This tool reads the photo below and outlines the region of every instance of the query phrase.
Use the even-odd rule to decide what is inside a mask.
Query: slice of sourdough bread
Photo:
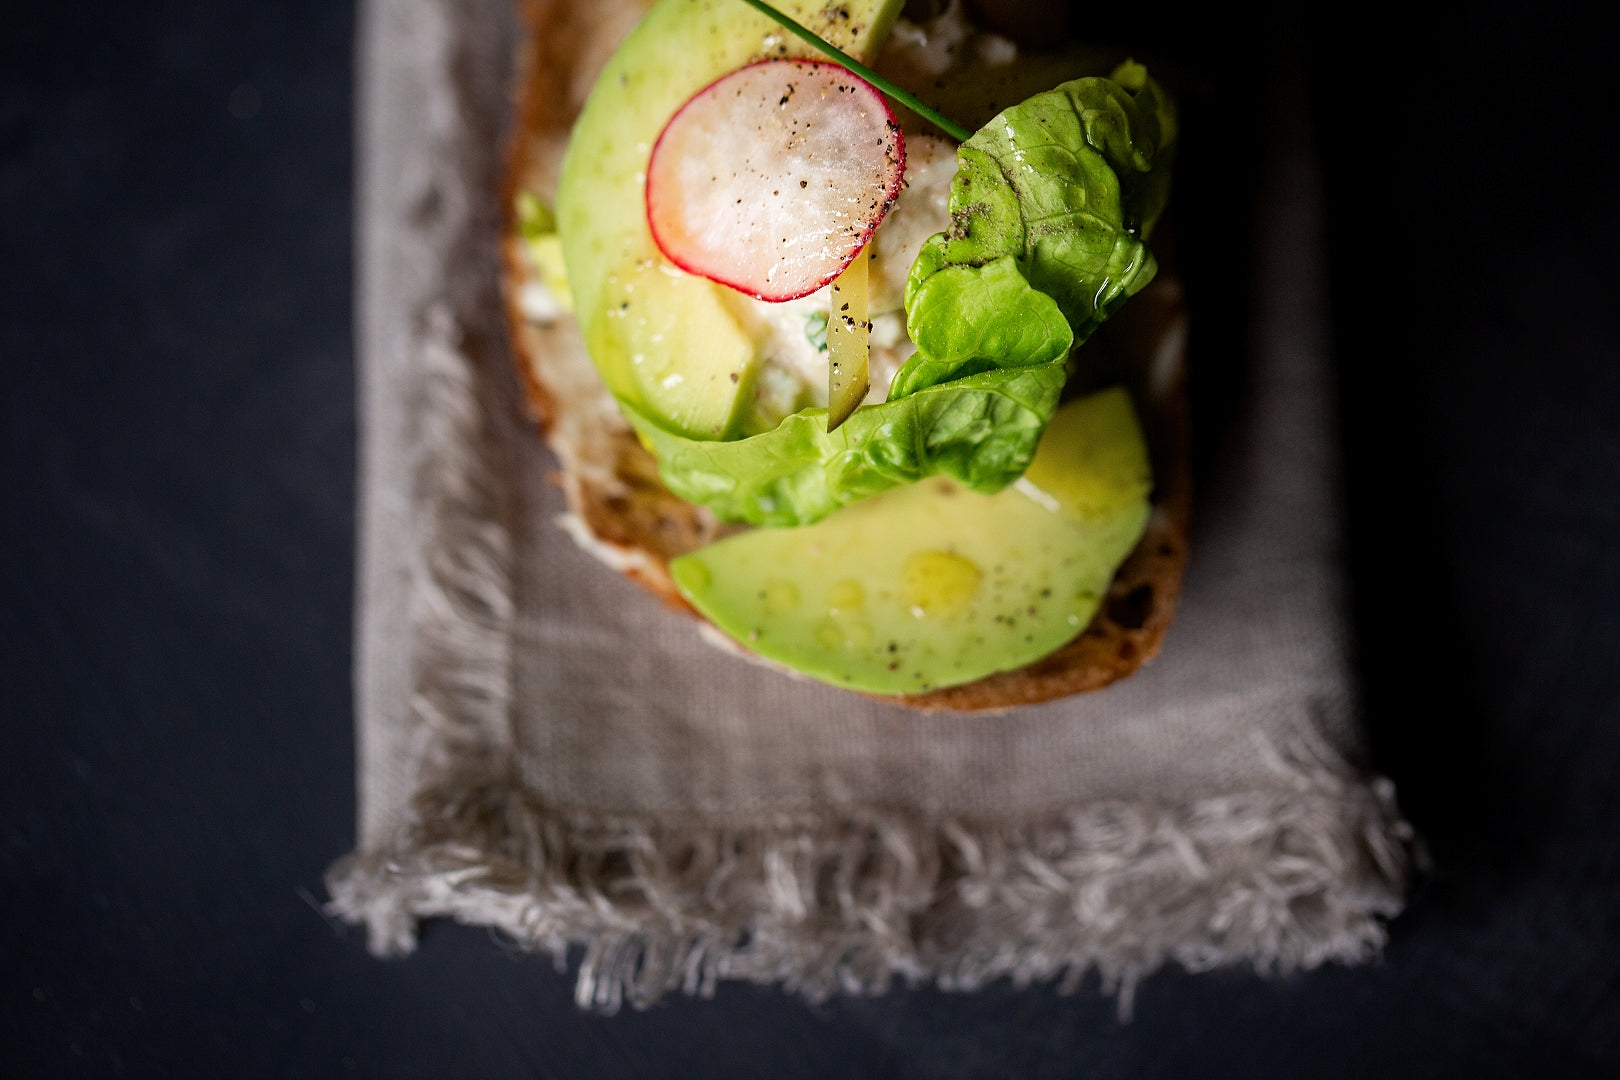
[[[516,103],[502,202],[506,216],[501,246],[502,276],[513,350],[534,416],[557,459],[570,510],[566,523],[577,542],[606,564],[698,619],[676,590],[667,569],[670,560],[733,531],[702,507],[679,500],[662,487],[655,459],[640,445],[595,371],[572,315],[544,310],[535,302],[541,277],[518,230],[516,204],[522,191],[551,204],[568,135],[602,65],[648,7],[640,0],[522,0],[523,37],[517,70]],[[1138,546],[1121,567],[1092,623],[1060,650],[1024,668],[929,693],[884,699],[925,710],[994,711],[1096,689],[1130,674],[1157,653],[1174,612],[1186,557],[1191,498],[1185,382],[1185,309],[1169,252],[1167,222],[1155,236],[1160,275],[1084,346],[1088,387],[1121,382],[1130,388],[1152,452],[1155,481],[1153,514]]]

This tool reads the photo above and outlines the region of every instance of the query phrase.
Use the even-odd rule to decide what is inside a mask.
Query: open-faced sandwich
[[[1007,39],[975,29],[956,4],[907,22],[897,0],[782,1],[768,14],[747,0],[530,0],[503,253],[513,341],[539,419],[559,459],[575,538],[605,562],[700,617],[709,632],[757,658],[823,682],[925,708],[998,709],[1097,688],[1130,673],[1156,653],[1172,615],[1186,552],[1188,489],[1180,287],[1149,243],[1166,204],[1177,129],[1172,101],[1145,67],[1125,57],[1023,54]]]

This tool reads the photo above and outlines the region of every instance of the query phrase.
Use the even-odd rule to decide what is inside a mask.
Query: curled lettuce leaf
[[[1074,342],[1073,332],[1055,301],[1030,286],[1008,255],[979,267],[943,266],[926,276],[916,288],[916,304],[925,310],[954,312],[952,318],[936,318],[914,326],[912,336],[918,350],[897,374],[888,394],[891,401],[978,371],[1029,366],[1066,358]]]
[[[627,405],[624,410],[644,442],[658,458],[663,481],[679,498],[708,505],[721,519],[770,526],[800,525],[818,520],[839,507],[888,489],[935,475],[950,476],[974,491],[992,493],[1015,481],[1029,465],[1044,428],[1055,411],[1066,377],[1064,361],[1060,359],[1042,364],[978,373],[900,399],[861,408],[833,433],[826,432],[825,409],[808,409],[787,418],[774,430],[731,442],[696,440],[671,432]]]
[[[707,505],[723,520],[771,526],[805,525],[859,499],[934,475],[950,476],[975,491],[994,493],[1022,476],[1060,399],[1071,351],[1156,273],[1156,263],[1145,242],[1167,199],[1176,118],[1169,100],[1139,65],[1127,62],[1108,79],[1084,78],[1060,85],[1001,113],[960,148],[950,198],[951,228],[926,241],[908,276],[905,299],[908,330],[918,350],[898,372],[885,403],[861,407],[836,432],[826,432],[825,409],[808,409],[788,417],[772,430],[734,441],[700,441],[672,432],[626,402],[620,402],[647,447],[658,457],[663,481],[677,497]]]
[[[1153,279],[1157,266],[1145,239],[1165,205],[1176,121],[1168,100],[1140,64],[1126,63],[1108,79],[1090,77],[1068,82],[1004,111],[958,149],[959,168],[950,195],[951,228],[927,240],[908,276],[905,301],[908,327],[919,351],[900,371],[890,391],[891,400],[952,379],[961,372],[1019,365],[1060,346],[1053,315],[1061,316],[1073,345],[1083,342],[1111,313]]]

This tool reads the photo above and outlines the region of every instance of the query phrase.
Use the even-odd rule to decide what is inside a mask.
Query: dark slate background
[[[318,913],[323,868],[353,844],[353,762],[349,684],[355,481],[351,226],[354,10],[332,0],[15,3],[0,3],[0,933],[0,1074],[8,1076],[1067,1077],[1620,1076],[1620,422],[1614,66],[1603,38],[1561,5],[1485,3],[1453,22],[1413,22],[1414,7],[1374,2],[1300,26],[1265,6],[1173,5],[1074,20],[1094,36],[1149,37],[1201,78],[1178,206],[1198,308],[1206,446],[1242,380],[1227,365],[1245,331],[1246,208],[1266,69],[1303,66],[1326,172],[1335,346],[1342,376],[1358,655],[1376,767],[1393,776],[1436,861],[1377,966],[1264,980],[1248,973],[1161,973],[1141,987],[1134,1024],[1122,1025],[1093,984],[1074,997],[1001,988],[966,998],[919,991],[811,1008],[766,989],[726,986],[713,1002],[674,1001],[607,1020],[574,1011],[567,977],[475,930],[435,926],[410,961],[380,962]]]

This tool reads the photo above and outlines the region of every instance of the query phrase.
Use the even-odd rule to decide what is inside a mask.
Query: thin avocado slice
[[[660,0],[621,45],[602,72],[571,135],[559,182],[555,211],[569,282],[588,350],[612,392],[673,430],[698,440],[732,438],[753,392],[759,349],[735,314],[736,294],[708,280],[682,272],[661,255],[648,230],[643,185],[651,148],[670,117],[693,95],[719,77],[759,58],[806,55],[810,50],[764,16],[734,0]],[[777,0],[776,7],[857,58],[869,61],[902,7],[900,0],[857,0],[830,6],[820,0]]]
[[[757,654],[830,684],[877,694],[921,693],[1020,668],[1055,651],[1089,624],[1116,570],[1137,543],[1150,516],[1151,470],[1145,442],[1127,392],[1116,387],[1072,402],[1058,410],[1025,477],[996,495],[979,495],[941,477],[874,496],[802,528],[756,529],[705,547],[671,562],[672,576],[683,595],[723,632]]]
[[[870,333],[868,283],[869,264],[868,251],[863,248],[846,269],[832,284],[830,292],[830,314],[827,326],[829,403],[826,430],[830,433],[842,424],[864,400],[870,387],[869,364],[869,343]]]

